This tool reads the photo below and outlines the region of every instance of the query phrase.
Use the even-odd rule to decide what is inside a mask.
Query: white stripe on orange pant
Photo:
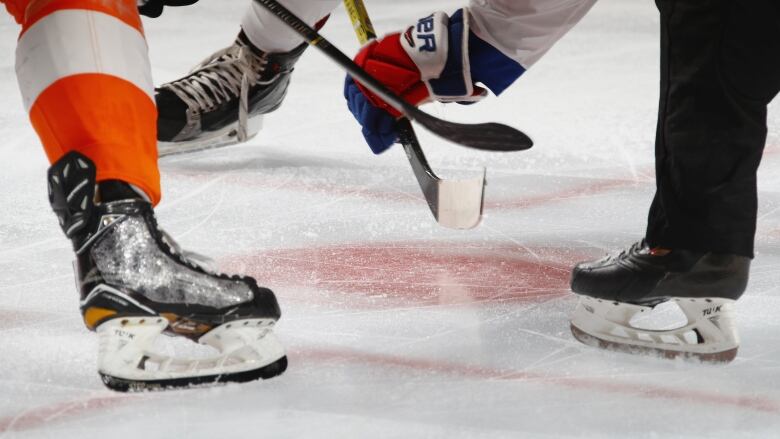
[[[86,10],[60,10],[42,18],[24,32],[17,45],[16,71],[25,107],[28,111],[42,91],[59,79],[73,75],[87,73],[100,73],[117,77],[134,84],[154,100],[154,89],[149,66],[147,45],[142,34],[118,19],[104,13]],[[38,51],[46,51],[43,56]]]
[[[119,179],[140,187],[155,204],[160,198],[159,175],[157,167],[156,138],[156,112],[146,44],[134,0],[32,0],[27,6],[17,53],[17,72],[25,104],[49,158],[53,162],[69,151],[79,151],[92,159],[98,167],[98,180]]]

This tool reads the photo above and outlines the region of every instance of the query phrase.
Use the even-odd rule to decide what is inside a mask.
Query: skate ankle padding
[[[247,47],[257,56],[262,56],[266,53],[259,48],[250,40],[248,36],[242,28],[237,36],[236,40],[239,45],[243,45]]]
[[[106,181],[101,181],[98,185],[98,198],[101,203],[128,200],[144,200],[149,201],[141,191],[130,184],[119,180],[108,180]]]
[[[66,236],[75,242],[83,239],[95,218],[95,205],[94,201],[96,181],[96,167],[90,159],[79,153],[74,151],[67,154],[51,166],[48,172],[48,187],[49,199],[51,206],[58,218],[61,227]]]

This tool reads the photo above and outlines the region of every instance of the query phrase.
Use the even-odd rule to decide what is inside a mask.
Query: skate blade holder
[[[201,337],[198,342],[215,349],[219,353],[201,358],[181,358],[152,351],[153,342],[168,328],[168,321],[160,316],[114,318],[100,325],[96,331],[99,337],[98,370],[103,375],[133,382],[150,382],[235,374],[259,369],[269,365],[284,357],[284,349],[271,330],[275,322],[270,319],[253,319],[239,320],[221,325]]]
[[[241,141],[239,134],[240,128],[238,122],[232,123],[216,131],[210,132],[205,132],[200,136],[190,140],[165,142],[166,141],[158,141],[158,154],[160,158],[174,155],[191,153],[230,146],[249,141],[256,137],[263,127],[264,118],[262,114],[248,118],[245,138]]]
[[[685,324],[671,329],[648,329],[637,327],[631,323],[639,314],[652,312],[653,307],[623,303],[584,296],[580,296],[580,300],[571,322],[572,333],[578,340],[588,345],[605,349],[632,353],[653,354],[666,358],[684,358],[719,363],[732,361],[736,356],[739,344],[739,339],[733,319],[733,300],[717,298],[673,298],[669,300],[678,306],[687,320]]]

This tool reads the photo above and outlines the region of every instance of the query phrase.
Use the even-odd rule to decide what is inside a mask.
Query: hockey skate
[[[253,278],[219,274],[209,271],[184,252],[158,227],[151,204],[140,197],[131,186],[119,181],[101,182],[96,191],[94,164],[86,157],[72,151],[51,167],[48,178],[51,204],[67,237],[72,241],[76,255],[74,267],[81,298],[80,307],[86,327],[97,332],[99,339],[98,370],[106,386],[117,391],[148,390],[270,378],[285,372],[287,362],[284,350],[271,330],[281,314],[273,291],[259,287]],[[164,334],[184,337],[213,348],[212,354],[190,359],[161,354],[152,346],[158,336]]]
[[[750,259],[742,256],[651,248],[643,241],[634,245],[629,249],[593,262],[582,263],[574,267],[571,288],[581,298],[571,321],[571,330],[575,338],[588,345],[633,353],[654,353],[666,358],[684,357],[707,362],[730,362],[737,356],[739,341],[733,315],[733,305],[747,287]],[[636,320],[652,312],[657,305],[669,302],[678,306],[688,322],[670,329],[647,329],[636,324]]]
[[[304,44],[287,53],[266,53],[253,46],[242,30],[232,45],[215,53],[194,68],[187,76],[159,87],[155,97],[158,110],[158,150],[160,156],[190,152],[230,145],[246,141],[256,136],[262,126],[263,115],[272,112],[280,106],[286,95],[294,65],[308,46]]]

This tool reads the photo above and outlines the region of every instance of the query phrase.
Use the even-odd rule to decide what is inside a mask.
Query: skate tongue
[[[242,28],[237,37],[237,43],[246,47],[250,49],[252,53],[258,57],[261,57],[265,55],[265,52],[260,49],[253,44],[246,34]]]

